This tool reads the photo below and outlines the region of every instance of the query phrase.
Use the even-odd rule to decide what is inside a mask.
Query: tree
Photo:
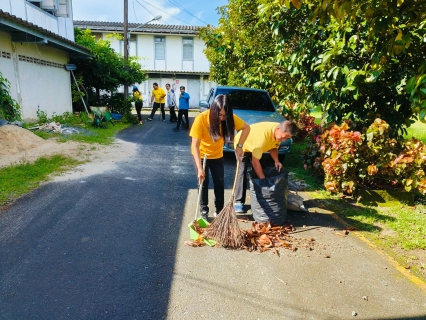
[[[277,44],[287,41],[289,27],[295,23],[286,17],[307,15],[305,20],[299,20],[300,25],[296,32],[301,35],[299,46],[292,48],[292,55],[282,54],[277,50],[276,62],[287,66],[292,75],[297,76],[299,80],[294,97],[319,106],[328,113],[328,121],[340,122],[345,119],[351,119],[368,126],[378,116],[387,121],[394,130],[394,134],[403,132],[419,116],[421,121],[425,121],[426,111],[426,32],[426,0],[387,0],[383,1],[367,0],[356,1],[342,0],[306,0],[302,1],[298,0],[278,0],[272,2],[267,0],[259,0],[259,18],[273,24],[271,32]]]
[[[130,57],[129,61],[125,61],[122,55],[114,51],[111,47],[110,41],[101,39],[97,39],[91,34],[91,30],[82,30],[75,28],[75,42],[88,48],[93,56],[93,59],[73,59],[71,62],[77,65],[76,75],[83,81],[83,85],[87,88],[91,88],[95,93],[95,101],[99,103],[100,99],[100,90],[111,92],[115,92],[120,85],[138,83],[142,82],[145,76],[139,63],[137,63],[135,57]]]
[[[220,17],[218,28],[206,27],[200,30],[199,37],[205,41],[207,47],[204,52],[211,64],[210,77],[215,81],[223,85],[232,85],[254,87],[268,90],[272,98],[277,102],[282,101],[287,93],[286,89],[294,86],[295,82],[291,83],[289,75],[285,68],[275,62],[276,50],[276,43],[272,40],[271,29],[271,23],[267,21],[260,21],[256,8],[258,4],[258,0],[231,0],[227,6],[219,8]]]

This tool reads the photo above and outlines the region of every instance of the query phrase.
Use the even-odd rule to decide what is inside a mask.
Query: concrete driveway
[[[410,280],[385,257],[352,233],[344,237],[336,235],[343,227],[325,208],[316,208],[314,200],[305,201],[310,213],[289,212],[289,220],[297,228],[292,236],[298,239],[315,238],[314,249],[280,250],[280,257],[269,252],[253,253],[206,247],[196,248],[185,246],[184,241],[189,239],[189,224],[194,218],[197,189],[194,166],[189,151],[189,138],[186,131],[172,132],[173,126],[157,119],[151,122],[145,121],[142,127],[134,126],[121,132],[117,138],[135,144],[137,153],[123,161],[104,167],[83,166],[84,175],[69,173],[66,178],[50,182],[20,199],[7,210],[0,213],[0,319],[296,319],[426,319],[426,292],[424,284]],[[233,158],[226,158],[226,200],[230,195],[235,167]]]

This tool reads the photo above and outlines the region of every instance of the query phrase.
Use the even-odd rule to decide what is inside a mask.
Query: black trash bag
[[[264,168],[265,179],[258,179],[257,176],[253,170],[248,171],[249,176],[250,188],[251,210],[252,210],[253,218],[258,222],[265,222],[269,220],[271,224],[279,225],[283,225],[287,218],[287,200],[288,178],[288,172],[282,169],[279,173],[274,167]]]

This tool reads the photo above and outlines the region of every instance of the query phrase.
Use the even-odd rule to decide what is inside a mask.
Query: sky
[[[145,23],[158,15],[162,16],[162,20],[151,22],[154,24],[185,25],[196,26],[205,26],[209,24],[217,27],[219,17],[216,8],[228,4],[228,0],[159,0],[155,1],[151,0],[128,0],[128,21],[132,23]],[[72,0],[73,12],[73,20],[103,21],[112,22],[123,22],[124,18],[124,0]]]

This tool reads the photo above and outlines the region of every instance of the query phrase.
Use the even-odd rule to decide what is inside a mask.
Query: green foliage
[[[136,118],[132,115],[131,110],[132,110],[132,106],[131,102],[134,100],[132,96],[128,97],[127,101],[125,103],[124,100],[124,94],[122,93],[115,92],[110,95],[107,95],[103,96],[103,103],[109,107],[112,113],[117,113],[122,114],[124,119],[129,122],[134,124],[138,122]]]
[[[112,49],[110,41],[101,39],[97,39],[91,34],[91,30],[82,30],[75,28],[75,42],[88,48],[93,56],[93,59],[72,59],[71,63],[75,63],[78,69],[74,72],[88,92],[94,92],[93,96],[89,93],[89,105],[100,105],[100,91],[107,91],[108,93],[115,92],[118,87],[125,84],[129,85],[142,82],[145,78],[142,70],[140,64],[136,62],[137,57],[130,57],[128,61],[124,60],[123,56]]]
[[[252,87],[268,90],[275,103],[284,106],[285,97],[292,89],[296,82],[289,77],[285,67],[275,62],[276,46],[271,37],[271,23],[267,21],[260,21],[255,9],[260,1],[254,0],[231,0],[227,6],[219,8],[220,17],[218,28],[206,27],[200,30],[199,37],[205,41],[207,47],[204,52],[211,63],[210,72],[210,77],[219,84]]]
[[[10,82],[6,79],[0,71],[0,118],[9,121],[14,121],[21,120],[21,110],[19,105],[10,95]]]
[[[278,0],[274,1],[260,0],[259,15],[263,21],[272,22],[274,26],[271,33],[275,38],[278,47],[279,43],[291,41],[294,33],[299,35],[300,42],[292,42],[295,46],[291,48],[291,55],[277,51],[275,62],[287,66],[290,73],[299,80],[293,98],[308,104],[319,104],[327,114],[327,121],[340,123],[346,119],[363,122],[366,127],[373,122],[375,117],[383,118],[394,130],[390,132],[393,137],[405,132],[405,128],[412,124],[417,115],[423,120],[426,114],[426,74],[425,54],[426,50],[426,14],[423,1],[412,0],[384,1],[365,0],[357,2],[349,1],[313,0],[297,1]],[[295,22],[300,24],[295,28]]]
[[[426,146],[420,141],[413,139],[404,142],[401,138],[392,138],[389,134],[389,125],[381,119],[376,119],[372,125],[362,133],[351,129],[347,122],[339,126],[332,125],[322,132],[314,131],[308,144],[303,154],[304,158],[305,168],[313,168],[317,171],[324,173],[324,185],[327,191],[334,193],[354,194],[355,190],[361,186],[378,188],[389,187],[403,187],[408,191],[417,190],[421,195],[426,195]]]

